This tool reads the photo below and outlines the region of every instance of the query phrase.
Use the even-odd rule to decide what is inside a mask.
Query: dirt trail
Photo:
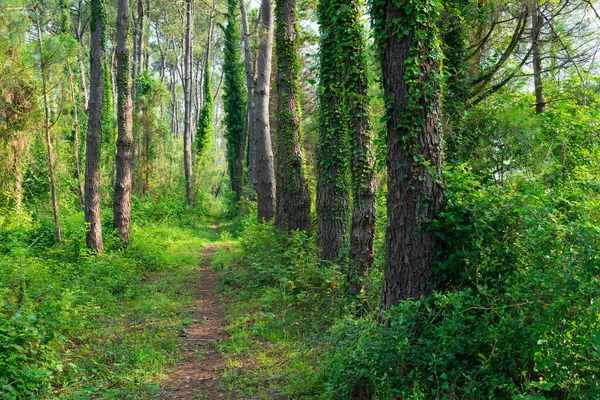
[[[176,366],[175,371],[163,387],[162,394],[157,398],[163,400],[186,399],[228,399],[227,392],[218,389],[219,377],[226,365],[216,347],[216,343],[227,339],[224,330],[226,325],[224,312],[220,304],[216,290],[217,278],[211,268],[211,260],[215,252],[215,247],[211,246],[204,249],[202,262],[199,268],[199,276],[193,288],[194,304],[194,310],[192,316],[194,323],[182,332],[186,352],[183,360]]]

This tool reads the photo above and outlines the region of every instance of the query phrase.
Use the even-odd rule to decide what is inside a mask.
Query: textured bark
[[[44,54],[41,28],[39,20],[37,20],[37,38],[40,54],[40,66],[42,78],[42,84],[44,108],[44,129],[47,153],[47,157],[49,170],[49,174],[54,222],[55,226],[55,233],[57,241],[60,242],[62,237],[60,220],[59,216],[60,212],[58,203],[56,182],[55,173],[55,158],[51,135],[50,109],[49,100],[48,73],[44,58]]]
[[[323,89],[319,94],[319,119],[320,123],[319,132],[319,140],[316,154],[317,162],[317,231],[318,245],[322,251],[321,256],[323,260],[340,263],[341,253],[347,241],[347,233],[350,211],[349,188],[349,156],[347,134],[347,126],[345,122],[345,105],[340,97],[343,92],[343,71],[341,67],[349,55],[338,52],[338,34],[335,25],[330,22],[330,10],[333,6],[334,0],[320,0],[318,14],[321,33],[321,45],[319,54],[321,67],[320,76],[320,85]]]
[[[296,0],[276,0],[276,43],[278,108],[277,119],[277,207],[275,222],[280,229],[290,231],[297,230],[310,231],[310,197],[305,176],[305,169],[304,157],[301,145],[301,133],[299,94],[300,66],[298,51],[298,39],[296,15]]]
[[[540,44],[540,34],[542,26],[542,18],[540,18],[539,1],[535,0],[533,3],[532,16],[532,56],[536,103],[536,114],[542,114],[545,109],[545,103],[543,87],[542,72],[541,47]]]
[[[258,200],[258,221],[269,221],[275,216],[276,206],[276,189],[273,153],[270,132],[269,109],[269,103],[271,87],[270,83],[272,66],[272,51],[274,31],[273,20],[273,8],[270,0],[263,0],[261,7],[262,24],[257,69],[258,75],[256,91],[255,124],[256,136],[255,140],[256,154],[255,162]]]
[[[191,96],[192,82],[192,28],[193,23],[192,18],[192,0],[186,0],[186,25],[185,48],[184,73],[184,163],[184,168],[186,183],[186,194],[187,204],[191,206],[193,202],[192,177],[192,127],[191,114],[192,100]]]
[[[90,79],[90,92],[88,126],[86,138],[85,203],[84,209],[85,220],[88,225],[86,238],[87,246],[93,251],[99,253],[104,252],[101,225],[100,202],[100,155],[102,139],[101,123],[103,111],[104,93],[104,33],[103,29],[104,19],[103,5],[101,0],[92,0],[91,5],[92,18],[91,23],[92,29]]]
[[[387,200],[388,216],[388,226],[386,238],[386,259],[383,298],[384,308],[390,308],[403,299],[418,298],[429,294],[432,289],[434,263],[440,247],[440,241],[430,228],[431,221],[435,219],[443,206],[443,193],[441,179],[443,158],[439,125],[439,60],[432,57],[436,34],[426,27],[420,26],[422,36],[425,31],[429,36],[416,39],[414,24],[406,35],[401,34],[402,29],[397,26],[398,21],[421,20],[427,23],[431,17],[427,15],[408,16],[393,3],[384,10],[375,10],[381,15],[387,15],[386,38],[380,44],[383,48],[382,58],[384,91],[388,102],[387,140],[388,194]],[[405,66],[407,59],[419,55],[419,83],[407,82]],[[408,102],[410,96],[416,100]]]
[[[68,64],[71,98],[73,105],[74,130],[73,151],[73,156],[75,167],[75,177],[79,194],[81,205],[84,206],[84,192],[82,180],[80,154],[79,150],[80,142],[80,127],[78,115],[77,104],[73,73],[70,64]]]
[[[117,104],[117,116],[118,128],[115,190],[113,207],[114,219],[114,226],[119,230],[122,240],[129,244],[130,234],[132,176],[132,150],[134,141],[132,131],[132,106],[130,72],[130,62],[129,25],[129,0],[119,0],[118,4],[117,25],[117,77],[116,75],[118,97]]]
[[[376,201],[375,158],[372,146],[372,135],[369,117],[369,83],[367,73],[369,67],[360,8],[360,1],[352,0],[350,4],[350,13],[348,20],[348,26],[345,30],[347,37],[343,42],[349,44],[346,54],[354,54],[359,56],[353,59],[347,58],[344,67],[346,72],[348,95],[350,140],[352,149],[351,160],[351,172],[353,203],[353,208],[350,238],[350,270],[348,276],[350,294],[358,294],[362,286],[360,278],[364,277],[372,266],[374,254],[373,250],[376,220]]]
[[[247,106],[246,113],[247,111],[245,135],[242,146],[241,158],[242,166],[246,157],[248,146],[253,150],[254,146],[252,142],[254,139],[254,122],[254,70],[252,60],[250,36],[247,13],[245,5],[245,0],[239,0],[243,32],[245,69],[246,77],[246,83],[248,95]],[[249,164],[249,180],[252,187],[254,183],[254,166]]]

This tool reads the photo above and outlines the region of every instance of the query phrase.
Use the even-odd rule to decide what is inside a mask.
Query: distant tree
[[[275,222],[279,228],[291,231],[296,230],[308,231],[310,227],[310,196],[305,175],[305,165],[304,156],[301,144],[302,136],[300,100],[300,76],[299,41],[296,4],[296,0],[276,0],[275,12],[276,26],[275,30],[277,74],[277,93],[278,97],[277,120],[277,206]]]
[[[129,28],[129,0],[119,0],[117,15],[117,77],[116,77],[118,96],[117,104],[118,128],[115,192],[113,205],[114,215],[114,225],[119,231],[123,242],[128,243],[130,238],[131,206],[130,202],[132,187],[132,155],[133,145],[132,120],[131,75]]]
[[[100,155],[102,140],[102,122],[104,95],[104,57],[105,39],[104,34],[105,12],[102,0],[91,0],[91,11],[92,15],[90,20],[92,36],[90,51],[91,56],[89,113],[86,140],[85,202],[85,220],[88,225],[86,240],[89,248],[98,253],[104,253],[101,225],[100,202]]]
[[[244,173],[243,164],[240,155],[242,151],[242,144],[244,137],[247,99],[244,81],[244,67],[241,60],[241,36],[239,20],[239,7],[238,0],[227,0],[227,25],[224,29],[224,59],[223,63],[224,79],[224,95],[223,99],[224,105],[226,130],[225,135],[227,142],[227,160],[232,189],[236,195],[237,200],[241,200]]]
[[[415,0],[399,1],[373,0],[371,13],[376,40],[380,53],[387,113],[388,223],[386,239],[386,261],[384,275],[383,303],[385,308],[390,308],[403,299],[422,297],[431,293],[433,281],[433,269],[440,247],[440,241],[430,227],[445,203],[442,184],[442,145],[440,125],[440,90],[442,75],[440,69],[441,52],[437,35],[437,25],[439,10],[436,0]]]
[[[187,204],[191,206],[193,202],[192,175],[192,84],[192,43],[193,37],[192,33],[193,21],[193,0],[185,0],[186,12],[186,19],[184,67],[184,83],[183,81],[184,92],[184,171],[186,183],[186,196]]]

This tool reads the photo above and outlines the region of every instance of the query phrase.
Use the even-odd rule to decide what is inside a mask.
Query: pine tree
[[[237,0],[228,0],[227,25],[224,29],[224,98],[225,122],[226,126],[225,137],[227,141],[227,159],[232,189],[236,194],[236,199],[240,200],[242,194],[243,178],[243,166],[241,157],[242,143],[244,136],[246,114],[247,96],[244,80],[244,66],[241,60],[241,36],[239,20],[239,10]]]

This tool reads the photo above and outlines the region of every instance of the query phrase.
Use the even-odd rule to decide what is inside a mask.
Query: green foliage
[[[22,398],[47,398],[59,392],[67,398],[105,397],[110,398],[145,398],[153,396],[158,392],[157,378],[177,361],[179,349],[178,331],[192,322],[186,308],[190,301],[189,289],[203,244],[217,237],[209,228],[191,229],[184,219],[154,218],[160,214],[155,208],[170,209],[173,204],[148,203],[144,208],[134,201],[134,215],[139,223],[132,227],[133,241],[126,250],[120,250],[117,235],[105,237],[108,250],[104,256],[91,256],[85,246],[83,215],[73,212],[64,222],[65,239],[60,246],[54,245],[52,219],[37,220],[26,213],[0,213],[0,397],[5,399]],[[171,223],[179,220],[179,228]],[[195,215],[194,219],[198,224],[199,216]]]
[[[242,177],[236,176],[235,163],[240,158],[246,123],[246,114],[247,94],[244,73],[244,66],[241,60],[241,30],[239,20],[239,5],[237,0],[228,0],[227,26],[223,28],[224,34],[224,58],[223,62],[224,82],[224,94],[223,99],[224,105],[226,130],[225,135],[227,142],[227,161],[231,182],[240,181]]]
[[[200,156],[205,153],[210,146],[213,134],[213,122],[214,104],[210,81],[210,60],[205,67],[204,88],[204,105],[201,110],[196,132],[195,141],[196,152]]]

